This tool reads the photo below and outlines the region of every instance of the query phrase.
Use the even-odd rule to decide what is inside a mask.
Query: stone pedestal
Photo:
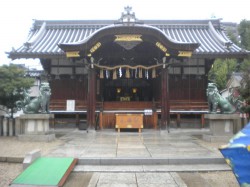
[[[18,135],[18,139],[22,141],[43,141],[47,142],[55,140],[55,134],[51,133],[49,130],[49,123],[50,119],[54,118],[54,115],[52,114],[24,114],[19,117],[20,121],[20,134]]]
[[[221,141],[227,141],[231,139],[235,133],[239,130],[238,127],[240,124],[240,118],[239,114],[205,114],[204,118],[208,123],[209,124],[210,132],[209,134],[205,134],[203,135],[203,139],[206,141],[212,142]]]

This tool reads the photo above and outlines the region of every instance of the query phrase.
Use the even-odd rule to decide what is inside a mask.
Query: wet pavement
[[[191,172],[195,173],[199,172],[229,171],[231,170],[224,160],[218,149],[212,148],[201,143],[203,141],[199,137],[209,132],[207,129],[170,129],[170,134],[166,131],[154,130],[148,130],[144,129],[142,133],[134,132],[121,132],[119,133],[114,130],[91,131],[87,132],[76,129],[56,129],[54,131],[58,139],[63,142],[52,149],[43,156],[54,157],[73,157],[78,158],[78,163],[67,180],[64,186],[85,187],[153,187],[182,187],[191,186],[186,184],[188,182],[193,184],[198,181],[200,183],[203,179],[200,177],[193,178],[188,181],[182,179],[178,173],[181,172]]]
[[[176,129],[172,129],[169,134],[167,131],[151,130],[143,130],[142,133],[134,132],[117,132],[113,130],[92,131],[88,132],[75,130],[60,137],[65,143],[50,152],[47,156],[70,157],[75,157],[79,159],[78,164],[75,168],[71,176],[75,176],[74,180],[69,178],[65,186],[73,185],[77,186],[77,181],[82,180],[86,182],[79,182],[79,186],[98,187],[152,187],[157,186],[179,187],[183,187],[187,186],[177,172],[181,172],[186,171],[190,172],[205,171],[230,171],[230,169],[225,163],[223,158],[218,149],[212,149],[201,144],[197,137],[201,137],[203,133],[208,133],[208,129],[194,129],[190,130]],[[77,175],[85,175],[88,180],[84,180],[84,177],[77,177]]]
[[[198,158],[205,157],[207,158],[222,157],[218,150],[213,151],[201,145],[196,140],[198,139],[192,134],[206,133],[206,130],[189,131],[179,130],[173,130],[169,133],[164,131],[152,130],[145,130],[141,133],[133,132],[121,132],[119,133],[112,130],[95,131],[87,133],[86,131],[80,131],[76,130],[59,138],[65,142],[64,145],[59,146],[48,154],[47,156],[69,157],[84,158],[174,158]]]

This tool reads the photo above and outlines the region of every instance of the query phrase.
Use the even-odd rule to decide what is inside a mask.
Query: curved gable
[[[130,26],[119,24],[107,26],[100,29],[93,33],[85,39],[81,41],[73,43],[62,43],[57,45],[65,52],[70,51],[80,51],[85,54],[92,53],[91,50],[98,42],[103,43],[112,42],[116,41],[118,36],[136,36],[134,35],[140,36],[141,42],[147,42],[151,43],[157,47],[168,55],[178,55],[180,51],[187,51],[191,52],[195,50],[199,45],[198,43],[189,43],[179,42],[171,39],[167,36],[159,29],[151,26],[138,24]],[[123,42],[134,42],[128,40]]]

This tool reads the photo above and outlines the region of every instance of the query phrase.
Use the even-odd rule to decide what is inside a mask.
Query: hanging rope
[[[162,66],[162,64],[159,64],[150,66],[136,65],[138,66],[123,65],[119,65],[111,67],[107,66],[97,65],[99,64],[94,64],[94,66],[101,69],[112,70],[120,68],[121,68],[137,69],[138,68],[145,69],[150,70],[148,69],[156,68]]]

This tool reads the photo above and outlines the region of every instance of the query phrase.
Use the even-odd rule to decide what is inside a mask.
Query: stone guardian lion
[[[50,83],[45,83],[41,83],[39,94],[37,97],[31,100],[29,99],[27,99],[27,92],[25,98],[23,101],[19,101],[16,103],[19,109],[22,108],[24,113],[29,114],[45,113],[49,113],[49,107],[51,91],[49,84]]]
[[[208,83],[207,94],[208,103],[209,107],[209,112],[212,113],[217,113],[218,108],[220,111],[220,113],[229,114],[234,113],[236,110],[230,102],[225,98],[221,96],[219,92],[215,83]]]

